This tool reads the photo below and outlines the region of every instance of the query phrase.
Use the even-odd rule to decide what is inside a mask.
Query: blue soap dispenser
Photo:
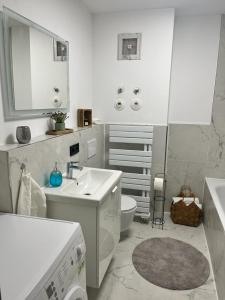
[[[56,161],[55,166],[55,167],[53,171],[51,172],[50,177],[50,185],[53,187],[57,187],[61,186],[63,178],[62,177],[62,173],[58,170],[57,163]]]

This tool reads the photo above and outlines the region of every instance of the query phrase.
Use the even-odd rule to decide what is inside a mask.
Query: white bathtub
[[[225,229],[225,179],[207,178],[206,179],[206,183],[208,187],[210,193],[215,206],[218,214],[220,218],[220,220],[223,225],[224,231]]]
[[[212,263],[217,290],[219,300],[225,300],[225,253],[225,201],[225,179],[206,178],[206,182],[204,190],[203,208],[204,210],[204,227],[205,231],[210,254]]]

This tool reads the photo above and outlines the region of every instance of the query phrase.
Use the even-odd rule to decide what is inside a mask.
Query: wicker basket
[[[180,201],[171,204],[171,217],[172,221],[176,224],[180,224],[189,226],[193,226],[195,227],[199,226],[202,221],[202,211],[197,205],[194,201],[189,205],[186,205],[182,198]]]

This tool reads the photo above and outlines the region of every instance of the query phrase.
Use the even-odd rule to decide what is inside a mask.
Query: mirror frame
[[[14,120],[38,118],[49,117],[48,113],[57,111],[68,112],[70,107],[69,92],[69,42],[63,39],[57,35],[49,31],[41,26],[22,16],[11,10],[6,7],[3,7],[3,11],[0,11],[0,63],[1,81],[2,95],[4,115],[5,121],[10,121]],[[67,46],[67,93],[68,97],[67,102],[67,107],[65,108],[33,109],[35,110],[15,110],[15,100],[13,90],[12,63],[11,65],[11,54],[9,40],[7,21],[9,17],[13,18],[22,23],[38,30],[66,44]]]

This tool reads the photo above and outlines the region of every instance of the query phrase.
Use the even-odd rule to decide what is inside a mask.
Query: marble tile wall
[[[181,186],[184,184],[191,186],[193,192],[202,200],[205,174],[208,161],[208,156],[210,145],[210,126],[184,125],[175,125],[169,125],[168,145],[167,160],[167,180],[166,199],[167,197],[166,206],[166,210],[169,210],[172,197],[178,194]]]
[[[18,195],[21,172],[20,167],[23,162],[26,166],[26,170],[31,173],[33,178],[42,186],[48,183],[50,173],[54,166],[54,164],[57,160],[59,169],[64,173],[66,169],[66,163],[71,160],[79,160],[81,165],[96,167],[103,167],[104,147],[104,125],[96,125],[91,128],[79,130],[73,133],[62,136],[53,137],[32,143],[28,145],[20,146],[11,145],[0,148],[0,166],[1,170],[0,185],[0,211],[5,212],[15,212],[15,209]],[[87,151],[87,141],[93,138],[97,138],[97,154],[88,160]],[[69,154],[69,146],[79,142],[80,144],[80,153],[72,157]]]
[[[206,177],[210,177],[225,178],[225,15],[223,15],[222,19],[217,71],[214,97],[212,113],[212,119],[211,124],[207,126],[174,124],[169,126],[168,150],[167,157],[167,203],[166,208],[169,209],[171,201],[171,197],[178,193],[181,185],[186,184],[190,185],[201,201],[203,197],[204,179]]]
[[[8,157],[8,153],[6,152],[1,152],[0,150],[0,197],[1,207],[0,211],[6,212],[11,211],[12,211],[12,205],[11,201],[6,201],[11,193],[11,189],[9,179],[9,174]]]
[[[91,128],[92,129],[86,130],[82,130],[79,132],[80,148],[81,146],[80,157],[80,161],[83,166],[95,167],[100,168],[104,168],[105,162],[105,149],[104,130],[104,126],[103,124],[101,125],[96,125]],[[97,146],[96,155],[92,157],[88,158],[88,151],[87,142],[95,137],[97,141]]]

